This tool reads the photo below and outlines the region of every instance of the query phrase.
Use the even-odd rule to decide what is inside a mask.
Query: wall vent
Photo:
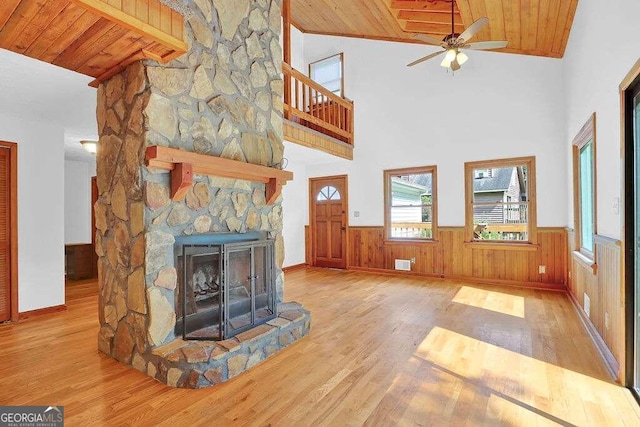
[[[409,260],[395,259],[395,270],[411,271],[411,261]]]

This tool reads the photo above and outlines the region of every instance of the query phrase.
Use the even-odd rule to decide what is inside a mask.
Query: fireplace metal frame
[[[275,256],[274,241],[270,239],[260,239],[225,243],[212,243],[208,244],[198,243],[191,244],[187,243],[180,244],[175,256],[176,268],[181,261],[182,276],[180,285],[182,315],[177,321],[175,330],[178,335],[180,331],[184,340],[225,340],[277,317],[277,311],[275,281]],[[187,268],[188,258],[192,256],[205,255],[213,255],[218,254],[219,301],[218,306],[218,336],[189,336],[193,331],[189,332],[187,318],[194,315],[187,315],[187,292],[194,292],[189,290]],[[251,322],[245,326],[234,329],[230,327],[230,285],[229,281],[231,272],[229,258],[231,254],[249,250],[250,258],[250,277],[250,308]],[[257,257],[256,248],[264,248],[264,263],[266,290],[266,304],[271,313],[270,315],[257,319],[256,312],[256,281],[259,277],[256,269]]]

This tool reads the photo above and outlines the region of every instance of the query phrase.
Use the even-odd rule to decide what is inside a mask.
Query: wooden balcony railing
[[[322,133],[344,142],[352,145],[354,141],[353,133],[354,125],[354,106],[353,102],[340,97],[331,92],[305,75],[294,69],[288,63],[283,63],[283,69],[285,84],[285,92],[284,113],[286,119]]]

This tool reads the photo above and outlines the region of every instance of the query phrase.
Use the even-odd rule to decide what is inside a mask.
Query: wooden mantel
[[[293,179],[293,172],[213,156],[195,153],[173,148],[158,146],[149,146],[146,151],[146,167],[164,169],[171,171],[171,196],[173,200],[181,200],[193,183],[193,174],[207,175],[265,183],[266,200],[268,204],[273,204],[281,193],[282,187],[288,181]]]

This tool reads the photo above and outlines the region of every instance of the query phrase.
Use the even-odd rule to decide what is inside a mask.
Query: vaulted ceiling
[[[406,42],[417,42],[412,36],[418,32],[441,38],[451,33],[451,2],[447,0],[291,0],[291,14],[294,25],[306,33],[346,36]],[[559,58],[564,55],[578,0],[454,0],[455,32],[460,32],[484,15],[491,21],[472,41],[507,40],[510,44],[500,51],[506,52]]]

